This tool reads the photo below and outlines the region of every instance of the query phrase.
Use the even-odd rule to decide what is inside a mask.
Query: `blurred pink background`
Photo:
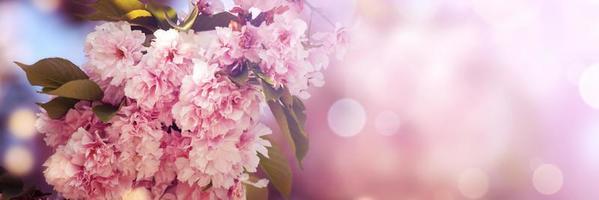
[[[326,70],[326,86],[312,90],[312,97],[306,102],[311,146],[302,171],[296,167],[292,199],[328,199],[373,200],[384,199],[437,200],[474,199],[599,199],[599,0],[305,0],[313,4],[325,17],[351,28],[352,44],[345,59],[336,62]],[[76,21],[66,13],[69,9],[61,0],[0,0],[0,117],[2,130],[1,151],[17,146],[23,146],[33,152],[35,159],[29,180],[40,182],[40,187],[50,191],[49,186],[43,186],[39,168],[49,153],[39,137],[25,141],[16,137],[10,121],[18,110],[36,112],[34,102],[45,99],[28,87],[24,75],[11,61],[17,60],[28,63],[47,57],[61,56],[80,64],[84,62],[83,41],[95,24]],[[330,30],[334,27],[307,7],[304,13],[307,19],[311,16],[314,30]],[[186,0],[173,0],[170,4],[184,10]],[[268,121],[276,129],[271,116],[263,116]]]

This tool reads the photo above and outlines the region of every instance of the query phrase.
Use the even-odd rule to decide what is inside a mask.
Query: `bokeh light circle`
[[[588,105],[595,109],[599,109],[599,65],[595,64],[584,70],[580,76],[578,85],[579,87],[579,92],[581,96],[583,101]]]
[[[543,164],[535,169],[533,175],[532,180],[534,188],[540,193],[545,195],[549,195],[557,193],[562,188],[563,182],[563,176],[561,170],[557,166],[549,164]]]
[[[148,200],[152,199],[150,191],[143,187],[137,187],[123,194],[123,200]]]
[[[399,132],[400,124],[400,118],[397,113],[396,113],[392,111],[384,111],[380,113],[376,116],[375,123],[375,128],[379,134],[388,136],[397,133],[398,130]]]
[[[18,176],[24,176],[28,174],[33,168],[34,160],[32,152],[24,147],[20,146],[12,146],[5,152],[4,159],[4,166],[7,171],[12,174]]]
[[[363,106],[357,101],[349,98],[345,98],[337,101],[331,106],[328,112],[328,124],[331,130],[336,134],[342,137],[351,137],[357,135],[363,128],[366,122],[366,113]]]
[[[16,138],[23,139],[29,139],[34,136],[36,132],[35,125],[36,117],[33,111],[25,108],[21,108],[14,111],[10,116],[8,120],[8,128],[9,132],[13,134]]]
[[[376,199],[370,196],[361,196],[359,197],[358,197],[354,200],[374,200]]]
[[[599,166],[599,118],[591,118],[582,129],[579,140],[580,152],[582,157],[589,166],[596,168]]]
[[[45,12],[53,12],[57,10],[61,5],[61,0],[32,0],[33,5],[38,9]]]
[[[473,169],[468,169],[464,171],[459,175],[458,180],[458,188],[462,195],[470,199],[478,199],[482,197],[487,193],[489,186],[489,179],[487,174],[483,170],[475,168],[471,168]]]

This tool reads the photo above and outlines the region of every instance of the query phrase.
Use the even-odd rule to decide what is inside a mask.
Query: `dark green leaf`
[[[276,101],[282,96],[284,91],[283,88],[280,88],[276,89],[270,84],[265,81],[262,81],[262,89],[265,96],[265,99],[268,101]]]
[[[192,29],[198,32],[204,31],[208,31],[213,30],[217,27],[228,27],[231,21],[237,21],[238,17],[228,12],[222,12],[217,14],[211,15],[199,15],[192,27]]]
[[[296,115],[301,125],[303,126],[305,125],[306,117],[305,111],[305,107],[302,101],[302,100],[295,96],[293,98],[293,111]]]
[[[47,113],[50,118],[54,119],[58,119],[62,117],[67,113],[69,109],[73,108],[75,105],[79,100],[66,98],[62,97],[57,97],[46,103],[40,105]]]
[[[309,147],[309,140],[301,121],[299,120],[297,116],[292,109],[284,109],[284,111],[286,116],[290,134],[293,142],[295,146],[295,153],[297,160],[299,163],[300,167],[302,167],[302,160],[307,154]]]
[[[2,198],[5,199],[9,199],[18,195],[23,191],[23,182],[19,179],[15,177],[8,174],[4,174],[0,176],[0,191],[2,194]]]
[[[246,199],[249,200],[268,200],[268,187],[259,188],[252,186],[254,185],[245,184],[246,194]],[[255,182],[259,180],[259,178],[252,176],[251,175],[250,180],[251,182]]]
[[[166,29],[170,28],[168,21],[171,21],[176,22],[178,18],[177,19],[177,15],[176,10],[168,6],[160,4],[154,0],[150,0],[146,6],[146,8],[154,17],[158,22],[162,28]]]
[[[137,0],[98,0],[88,6],[95,11],[93,13],[82,17],[85,19],[91,20],[114,21],[119,21],[128,19],[126,15],[131,11],[141,9],[145,9],[145,5],[141,1]]]
[[[273,79],[269,77],[262,73],[259,69],[251,68],[254,69],[254,75],[255,73],[257,77],[258,77],[264,82],[272,86],[273,84],[274,86],[274,80],[271,80]]]
[[[292,107],[293,105],[293,101],[294,101],[293,97],[290,93],[290,91],[286,88],[282,88],[283,91],[281,96],[280,98],[284,106],[285,105],[287,107]]]
[[[43,87],[41,91],[41,93],[46,93],[50,91],[54,90],[57,88]]]
[[[284,107],[276,101],[270,101],[267,102],[275,120],[276,120],[279,127],[282,135],[287,139],[289,145],[290,151],[294,153],[295,155],[296,150],[295,141],[294,143],[293,138],[291,135],[287,118],[287,115],[285,114]]]
[[[117,113],[119,108],[118,107],[107,104],[102,104],[104,105],[98,105],[93,107],[92,109],[95,114],[101,121],[105,123],[109,122],[112,117]]]
[[[39,61],[32,65],[26,65],[22,63],[14,62],[19,66],[26,72],[27,78],[31,85],[52,88],[57,88],[66,83],[70,81],[90,78],[78,67],[71,62],[65,59],[61,58],[47,58]]]
[[[103,91],[96,83],[92,81],[87,79],[81,80],[76,80],[68,82],[61,86],[55,90],[49,91],[45,93],[49,94],[68,98],[91,101],[96,100],[101,100],[103,96]]]
[[[260,167],[265,173],[268,177],[271,183],[282,195],[285,199],[289,199],[291,191],[292,185],[292,172],[287,160],[278,147],[273,143],[271,148],[268,149],[269,158],[267,158],[259,153],[260,161]]]
[[[147,35],[146,34],[146,39],[143,45],[147,47],[150,47],[152,43],[152,42],[155,38],[155,36],[151,34]]]
[[[238,74],[232,75],[229,76],[232,81],[238,86],[245,85],[249,79],[249,70],[247,66],[243,65],[241,65],[241,68]]]
[[[302,166],[302,159],[306,156],[309,146],[309,141],[306,133],[303,127],[302,123],[293,110],[284,106],[278,101],[268,101],[269,107],[278,124],[282,134],[287,138],[289,145],[290,149],[295,155],[299,165]]]
[[[149,44],[153,38],[152,35],[158,28],[158,22],[153,16],[147,17],[145,16],[141,16],[134,19],[129,20],[129,23],[134,27],[131,27],[135,30],[140,30],[144,33],[146,34],[146,41],[147,45],[144,42],[144,45],[149,46]]]

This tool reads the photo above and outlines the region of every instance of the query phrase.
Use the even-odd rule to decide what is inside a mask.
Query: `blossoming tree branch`
[[[124,0],[99,0],[85,5],[93,10],[85,19],[107,22],[98,26],[87,37],[85,45],[86,62],[80,67],[63,58],[46,58],[32,64],[16,63],[24,70],[31,85],[41,87],[41,93],[53,96],[50,101],[39,104],[42,109],[36,127],[44,136],[45,143],[54,149],[53,153],[44,164],[46,181],[63,197],[69,199],[120,199],[141,194],[152,199],[264,199],[268,194],[267,185],[271,185],[287,199],[291,195],[292,172],[280,148],[267,138],[272,129],[260,122],[261,105],[268,106],[299,165],[308,152],[308,134],[304,128],[306,117],[302,101],[310,96],[307,89],[324,85],[322,70],[328,66],[330,55],[344,53],[342,48],[347,42],[345,30],[339,27],[328,33],[308,33],[308,24],[299,17],[304,1],[268,0],[234,0],[235,6],[226,12],[219,1],[194,0],[189,16],[181,19],[172,8],[152,1]]]

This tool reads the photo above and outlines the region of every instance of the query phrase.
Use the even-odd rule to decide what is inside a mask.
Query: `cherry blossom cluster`
[[[64,197],[70,199],[120,199],[129,192],[140,188],[154,199],[245,199],[244,183],[264,188],[266,180],[250,181],[247,174],[256,172],[260,161],[259,154],[266,156],[271,143],[263,137],[272,133],[271,129],[260,122],[261,108],[265,100],[262,88],[253,83],[239,84],[230,79],[242,63],[252,63],[255,69],[269,78],[275,88],[286,87],[292,95],[302,98],[309,98],[308,89],[313,86],[319,87],[324,84],[322,71],[329,63],[329,55],[343,52],[337,49],[348,41],[343,28],[327,33],[317,33],[308,38],[308,24],[292,9],[274,12],[265,22],[258,25],[250,23],[237,23],[227,27],[218,27],[214,30],[201,32],[174,30],[156,30],[150,38],[126,22],[109,22],[98,26],[87,37],[85,48],[87,60],[83,69],[104,91],[103,103],[119,106],[119,111],[107,122],[103,122],[92,112],[93,102],[80,101],[60,119],[52,119],[45,112],[41,113],[36,125],[38,131],[42,133],[47,144],[56,151],[44,164],[46,181]],[[240,15],[252,7],[264,10],[275,10],[289,1],[239,1],[235,7]],[[213,2],[200,1],[197,5],[205,5],[204,12],[218,8]]]

